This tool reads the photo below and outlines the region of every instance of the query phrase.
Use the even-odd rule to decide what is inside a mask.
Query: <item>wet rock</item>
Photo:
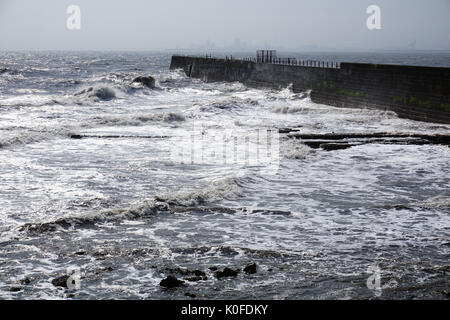
[[[110,253],[107,251],[102,249],[100,250],[99,250],[93,253],[93,256],[98,260],[105,260]]]
[[[196,276],[203,277],[207,276],[206,275],[203,271],[197,270],[195,270],[191,272]]]
[[[244,269],[244,272],[248,274],[253,274],[257,273],[257,264],[254,262],[252,262],[248,264],[247,265]]]
[[[86,251],[82,250],[80,250],[74,253],[77,255],[86,255]]]
[[[231,269],[227,267],[222,271],[217,271],[215,272],[215,276],[219,279],[227,277],[235,277],[238,275],[239,271]]]
[[[71,135],[70,138],[73,139],[79,140],[83,138],[81,135],[73,134],[75,135]]]
[[[22,288],[20,287],[10,287],[12,288],[8,288],[7,291],[12,292],[18,292],[22,291]]]
[[[282,134],[286,134],[290,133],[299,132],[300,130],[301,129],[289,128],[279,128],[279,133]]]
[[[208,268],[210,269],[209,270],[213,271],[217,271],[219,269],[217,267],[213,266]]]
[[[184,283],[184,281],[180,280],[173,276],[169,276],[165,279],[164,279],[160,282],[160,286],[164,287],[169,289],[179,287],[183,285]]]
[[[326,143],[320,145],[321,148],[326,151],[330,151],[343,150],[348,149],[354,146],[354,145],[347,143]]]
[[[27,277],[21,280],[20,281],[21,284],[24,285],[28,285],[34,281],[34,278],[30,277]]]
[[[221,247],[217,249],[218,253],[219,251],[221,255],[228,256],[235,256],[239,254],[237,251],[232,248],[228,247]]]
[[[185,293],[185,296],[193,298],[197,297],[196,296],[196,295],[191,293]]]
[[[70,277],[69,275],[65,275],[58,277],[52,280],[52,284],[57,287],[60,287],[67,288],[67,282]]]
[[[160,272],[165,273],[182,275],[183,276],[191,276],[202,277],[206,277],[206,273],[200,270],[189,270],[177,266],[173,267],[168,267],[161,269],[160,268]]]
[[[105,267],[100,270],[103,272],[109,272],[114,271],[114,268],[110,266],[106,267]]]
[[[148,88],[153,89],[155,88],[155,80],[153,77],[149,76],[140,76],[136,78],[131,82],[134,83],[139,83],[143,85]]]
[[[252,213],[256,214],[269,215],[290,216],[292,215],[292,213],[288,211],[272,210],[263,210],[259,209],[257,210],[252,210]]]

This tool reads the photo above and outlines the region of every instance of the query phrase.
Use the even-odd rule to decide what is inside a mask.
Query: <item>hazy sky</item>
[[[239,49],[270,48],[282,50],[347,50],[406,49],[414,47],[418,49],[450,50],[450,0],[230,0],[68,0],[0,0],[0,50],[34,49],[87,50],[147,50],[177,48],[212,48]],[[373,3],[381,8],[382,29],[369,31],[366,26],[366,8]],[[66,12],[67,7],[72,4],[81,7],[81,30],[67,30],[66,21],[69,16]]]

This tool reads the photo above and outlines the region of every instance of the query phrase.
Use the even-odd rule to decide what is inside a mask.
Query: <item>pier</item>
[[[196,57],[176,55],[172,57],[170,69],[183,69],[187,76],[201,79],[207,82],[223,81],[232,82],[239,81],[250,87],[280,89],[292,85],[293,92],[311,91],[311,98],[313,102],[337,107],[352,108],[363,108],[376,109],[395,112],[399,117],[420,121],[450,124],[450,68],[358,63],[349,63],[345,62],[301,60],[293,58],[279,58],[274,50],[260,50],[254,58],[237,59],[231,56],[223,58],[215,58],[210,55]]]

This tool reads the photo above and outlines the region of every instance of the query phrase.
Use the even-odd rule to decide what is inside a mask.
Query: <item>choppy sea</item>
[[[207,83],[186,77],[181,71],[169,69],[171,55],[167,53],[77,52],[0,52],[0,299],[185,299],[187,295],[202,299],[375,299],[448,298],[450,258],[450,150],[447,146],[367,144],[330,152],[309,147],[283,133],[279,135],[277,172],[269,174],[257,166],[238,166],[219,162],[179,162],[173,151],[186,149],[191,133],[200,128],[204,135],[213,132],[237,132],[242,136],[260,130],[295,128],[301,133],[371,133],[375,132],[449,134],[450,126],[399,119],[393,112],[359,109],[340,109],[311,102],[308,93],[294,94],[289,87],[279,91],[249,88],[239,83]],[[412,64],[450,67],[450,54],[401,54],[397,53],[341,54],[322,54],[317,60]],[[77,275],[78,287],[71,290],[54,286],[51,280],[72,272]],[[172,290],[160,287],[160,281],[169,275],[185,280],[185,286]],[[241,270],[236,277],[218,279],[214,272],[225,267]],[[149,88],[132,80],[139,76],[153,76],[156,80],[155,88]],[[250,262],[257,263],[257,274],[246,274],[242,269]],[[375,277],[379,277],[381,287],[368,286]],[[191,277],[203,273],[201,281]],[[297,55],[306,60],[314,55]]]

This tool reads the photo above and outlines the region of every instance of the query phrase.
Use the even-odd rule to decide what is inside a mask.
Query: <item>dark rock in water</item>
[[[257,271],[257,264],[253,262],[252,262],[248,264],[247,265],[244,269],[244,272],[248,274],[255,274]]]
[[[62,287],[67,288],[67,282],[70,277],[69,275],[65,275],[58,277],[52,280],[52,284],[57,287]]]
[[[160,286],[164,287],[169,289],[178,287],[183,285],[184,283],[184,281],[179,280],[175,277],[173,276],[169,276],[165,279],[164,279],[160,282]]]
[[[24,285],[28,285],[32,283],[34,280],[34,278],[28,277],[25,278],[21,280],[20,279],[20,283]]]
[[[230,247],[221,247],[216,250],[219,251],[221,255],[228,256],[235,256],[239,254],[237,251]]]
[[[195,270],[191,272],[196,276],[201,277],[206,277],[206,275],[203,271],[197,270]]]
[[[354,146],[354,145],[347,143],[326,143],[320,145],[321,148],[326,151],[330,151],[343,150],[348,149]]]
[[[229,269],[231,268],[226,267],[223,271],[217,271],[215,272],[215,276],[219,279],[227,277],[235,277],[237,276],[239,272],[235,270]]]
[[[292,213],[287,211],[271,210],[263,210],[257,209],[259,210],[253,210],[252,213],[259,213],[263,215],[273,215],[288,216],[292,215]]]
[[[6,289],[10,292],[18,292],[22,291],[22,288],[20,287],[13,287]]]
[[[78,140],[84,138],[80,135],[71,135],[70,138],[73,139],[77,139]]]
[[[153,77],[149,76],[140,76],[136,78],[131,82],[134,83],[139,83],[151,89],[154,89],[155,87],[155,80]]]
[[[209,267],[209,270],[213,271],[217,271],[219,269],[217,267],[211,266],[213,267]]]
[[[197,297],[196,296],[196,295],[191,293],[185,293],[185,296],[193,298]]]
[[[301,129],[291,128],[279,128],[279,133],[282,134],[286,134],[290,133],[299,132],[300,130]],[[302,126],[298,126],[296,127],[300,127]]]

